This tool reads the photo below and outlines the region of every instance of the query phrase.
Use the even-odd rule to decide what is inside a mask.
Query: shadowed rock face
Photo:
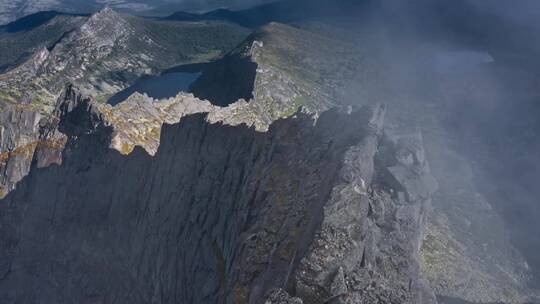
[[[240,99],[249,100],[253,99],[254,84],[256,76],[257,64],[249,60],[249,58],[242,58],[239,54],[234,54],[223,59],[217,62],[208,64],[205,68],[201,77],[192,84],[190,89],[198,99],[211,101],[213,104],[224,107],[235,102]]]
[[[380,300],[390,303],[431,303],[434,299],[420,278],[417,256],[430,191],[418,191],[419,181],[429,176],[421,145],[413,148],[404,137],[382,136],[383,108],[363,108],[349,115],[326,111],[316,122],[304,115],[276,121],[265,134],[246,127],[207,123],[204,113],[185,117],[177,125],[164,126],[159,151],[152,157],[139,148],[127,156],[109,148],[112,132],[85,99],[66,100],[59,127],[68,137],[62,165],[39,169],[35,168],[0,204],[0,303],[263,303],[280,303],[284,298],[296,303],[324,303],[332,299],[340,303]],[[405,183],[396,176],[388,183],[385,176],[398,167],[409,174]]]
[[[34,150],[37,145],[40,115],[34,112],[27,112],[19,111],[15,110],[0,113],[0,120],[4,122],[0,127],[0,155],[0,172],[2,177],[1,182],[2,186],[0,192],[0,196],[4,196],[10,190],[14,188],[15,184],[23,178],[27,173],[27,168],[29,168]]]

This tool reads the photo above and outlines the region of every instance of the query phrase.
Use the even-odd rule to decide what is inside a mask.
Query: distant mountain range
[[[208,11],[220,8],[238,8],[260,4],[269,0],[208,0],[204,1],[186,0],[0,0],[0,24],[5,24],[36,12],[53,10],[71,13],[92,13],[98,11],[104,7],[108,6],[117,10],[140,15],[167,15],[174,11],[184,10],[193,11]]]
[[[85,83],[92,83],[90,91],[115,93],[116,89],[110,89],[121,83],[128,83],[144,74],[152,74],[180,64],[195,63],[218,58],[233,48],[245,38],[249,31],[238,26],[221,22],[198,23],[161,21],[153,19],[121,14],[107,8],[89,17],[48,12],[34,14],[0,28],[0,65],[10,71],[1,77],[1,85],[4,93],[18,91],[27,85],[29,77],[38,82],[46,81],[47,84],[38,84],[54,95],[62,89],[65,81],[75,82],[84,78]]]

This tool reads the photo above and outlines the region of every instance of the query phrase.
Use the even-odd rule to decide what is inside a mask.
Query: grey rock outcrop
[[[83,97],[79,91],[70,85],[63,92],[50,116],[46,117],[38,112],[9,105],[4,112],[0,112],[0,155],[1,160],[0,171],[3,177],[0,183],[0,198],[4,196],[15,188],[18,182],[22,180],[30,171],[33,161],[40,168],[47,167],[53,164],[61,164],[63,151],[68,137],[64,133],[67,124],[72,128],[88,130],[91,125],[103,122],[100,112],[96,112],[98,107],[87,98]],[[78,110],[81,117],[73,117],[70,113],[74,110]],[[84,120],[80,119],[87,116]]]
[[[68,91],[56,110],[61,114],[58,128],[68,137],[61,164],[39,169],[36,163],[29,174],[0,204],[0,299],[3,303],[149,303],[324,303],[328,300],[347,303],[370,303],[375,299],[382,303],[431,303],[429,291],[424,286],[418,270],[417,254],[428,197],[412,201],[392,188],[381,173],[391,164],[380,156],[379,145],[385,142],[382,131],[383,107],[363,108],[349,115],[332,111],[323,113],[316,122],[302,113],[273,123],[267,132],[258,132],[244,125],[233,126],[209,122],[205,114],[187,115],[177,124],[164,126],[158,151],[153,158],[140,147],[127,156],[109,148],[114,130],[88,100]],[[418,180],[429,174],[424,163],[409,165]],[[390,146],[384,155],[399,155]]]
[[[277,289],[271,291],[265,304],[303,304],[302,300],[299,298],[295,297],[291,297],[288,293],[281,289]]]
[[[40,114],[35,112],[19,111],[15,109],[11,109],[0,114],[0,147],[1,157],[0,172],[2,177],[0,191],[0,196],[4,196],[8,192],[27,174],[31,164],[33,154],[38,142]]]
[[[420,276],[419,250],[422,243],[424,226],[430,205],[430,196],[436,190],[426,161],[400,163],[403,150],[407,149],[416,160],[421,159],[424,152],[419,137],[402,137],[386,134],[379,144],[377,133],[373,133],[346,153],[344,165],[341,170],[341,182],[334,187],[329,201],[325,206],[322,227],[315,237],[309,254],[302,261],[296,275],[297,280],[296,293],[309,303],[437,303],[427,283]],[[396,183],[387,173],[392,168],[410,172]],[[414,189],[426,195],[421,196],[403,195],[409,184],[415,185]],[[410,151],[411,144],[416,148]]]

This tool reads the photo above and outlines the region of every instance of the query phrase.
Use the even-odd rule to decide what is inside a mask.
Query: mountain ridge
[[[242,28],[215,23],[211,24],[163,22],[120,15],[110,9],[104,9],[86,20],[80,28],[67,34],[57,41],[51,50],[48,58],[38,70],[30,83],[17,85],[20,80],[16,68],[1,77],[0,86],[4,94],[16,100],[21,93],[13,90],[21,90],[24,86],[32,99],[32,91],[45,92],[36,94],[46,96],[50,93],[57,97],[66,82],[80,82],[79,86],[89,94],[111,95],[144,74],[153,74],[182,63],[189,63],[207,60],[204,56],[214,57],[234,46],[246,32]],[[162,37],[158,34],[162,30],[176,31],[173,36]],[[177,44],[177,40],[182,40],[184,44]],[[101,57],[101,63],[95,62]],[[113,72],[117,69],[117,75]],[[55,103],[52,99],[49,103]]]
[[[406,138],[389,137],[384,149],[379,150],[385,107],[359,109],[348,114],[335,111],[322,113],[315,123],[309,116],[299,113],[293,118],[275,120],[266,132],[259,133],[245,125],[207,124],[204,114],[187,115],[177,125],[165,125],[160,148],[153,158],[138,147],[126,157],[108,148],[112,130],[102,121],[103,117],[87,98],[71,90],[59,102],[59,129],[68,137],[61,165],[33,170],[17,189],[9,194],[0,207],[0,220],[7,229],[0,237],[6,245],[0,251],[4,262],[0,267],[0,299],[41,300],[46,301],[99,299],[105,301],[112,299],[128,303],[143,303],[153,298],[166,303],[180,298],[184,301],[198,303],[265,301],[274,288],[290,289],[290,283],[298,286],[297,295],[322,302],[329,297],[344,297],[343,288],[355,299],[399,299],[413,303],[428,303],[429,291],[420,281],[416,251],[422,228],[412,223],[423,223],[432,186],[425,184],[427,192],[408,187],[398,174],[394,180],[377,175],[387,168],[409,168],[392,160]],[[410,197],[396,206],[383,186],[403,188]],[[73,194],[70,207],[59,202],[55,211],[43,213],[64,189]],[[389,269],[375,260],[382,256],[404,260],[403,269]],[[401,226],[404,231],[387,238],[388,232],[375,226],[387,221]],[[360,223],[348,227],[359,233],[349,236],[344,225],[351,222],[350,214]],[[305,274],[323,266],[322,281]],[[86,280],[86,287],[68,284],[66,278]],[[406,253],[395,256],[384,248],[398,246]],[[393,219],[394,212],[411,219],[400,224]],[[323,293],[329,279],[340,287]],[[126,261],[103,270],[100,265],[116,264],[115,255]],[[31,265],[40,265],[37,276],[25,270]],[[156,233],[164,236],[153,241],[144,236]],[[44,235],[58,235],[44,243],[38,240]],[[411,180],[429,178],[429,171],[421,170],[423,174]],[[343,282],[343,276],[369,279]],[[41,282],[44,276],[55,281],[51,286]],[[38,257],[24,258],[36,250],[42,253]],[[104,227],[110,227],[115,233],[98,232]],[[375,290],[363,285],[367,283],[379,285]],[[86,244],[77,241],[80,235],[85,235]],[[139,190],[116,192],[122,187]],[[89,204],[82,202],[87,199],[101,203]],[[198,182],[193,187],[186,184],[189,180]],[[310,246],[312,235],[319,239]],[[39,194],[40,199],[31,198],[32,193]],[[349,256],[345,261],[335,254]],[[384,276],[392,276],[394,280],[386,281]],[[101,191],[90,191],[91,187],[98,187]],[[377,152],[386,156],[375,159]],[[60,263],[65,267],[48,267]],[[28,284],[37,287],[27,291]],[[174,237],[179,247],[170,242]],[[368,196],[372,184],[374,193]],[[41,221],[43,215],[51,221]],[[114,179],[102,179],[106,175]]]
[[[27,31],[33,29],[50,21],[54,18],[58,16],[88,17],[91,15],[87,14],[72,14],[64,12],[56,11],[40,11],[16,20],[4,25],[0,25],[0,30],[9,33],[14,33],[22,31]]]
[[[13,92],[0,91],[0,195],[0,221],[7,230],[0,230],[0,277],[6,277],[3,299],[31,302],[42,296],[56,303],[61,296],[74,302],[120,298],[127,302],[176,301],[183,296],[195,303],[222,302],[313,303],[431,303],[451,301],[522,303],[538,300],[539,291],[528,285],[536,273],[534,252],[515,247],[516,241],[494,194],[512,200],[511,178],[504,170],[479,182],[474,173],[484,162],[505,159],[512,165],[513,158],[477,149],[475,157],[467,160],[468,149],[489,138],[510,155],[528,155],[514,147],[535,147],[512,141],[516,133],[535,130],[529,119],[535,108],[527,103],[528,116],[520,107],[495,108],[492,72],[482,79],[483,72],[509,64],[497,49],[523,59],[526,52],[491,44],[489,34],[505,25],[484,32],[493,19],[479,19],[477,32],[469,30],[471,11],[456,32],[453,21],[462,8],[458,10],[439,20],[440,11],[429,5],[424,12],[439,12],[409,24],[411,11],[370,11],[358,16],[384,17],[382,26],[372,18],[330,20],[309,17],[298,22],[289,11],[279,16],[287,24],[276,22],[274,12],[245,28],[233,24],[239,15],[222,10],[206,15],[181,14],[176,17],[201,19],[188,21],[141,18],[105,9],[89,18],[59,15],[36,27],[13,34],[13,38],[32,37],[54,27],[54,35],[30,44],[31,54],[20,53],[0,82]],[[188,91],[160,101],[138,92],[114,106],[105,103],[109,94],[120,90],[142,75],[174,71],[200,72],[201,76]],[[456,49],[436,44],[442,41],[487,53],[490,62],[467,62],[466,72],[430,71],[431,60],[455,56]],[[535,214],[525,201],[516,201],[505,213],[528,211],[530,220]],[[506,85],[525,79],[511,69],[502,69]],[[537,92],[520,83],[512,100],[521,106],[521,92]],[[518,123],[508,123],[508,117],[491,118],[498,111],[523,117]],[[488,35],[473,47],[463,33]],[[233,221],[232,225],[248,219],[231,233],[219,223]],[[492,127],[500,137],[478,136]],[[536,244],[531,233],[522,235],[531,247]],[[179,236],[175,228],[195,226]],[[429,37],[429,28],[441,34],[439,38]],[[142,234],[131,235],[123,228],[130,227]],[[27,206],[28,213],[19,211],[17,203]],[[47,278],[63,288],[46,285]],[[38,269],[42,279],[26,269]],[[127,244],[142,245],[135,252]],[[534,141],[532,133],[520,139]],[[185,288],[194,282],[202,288]],[[435,193],[434,175],[440,186]],[[534,75],[526,79],[534,86]]]

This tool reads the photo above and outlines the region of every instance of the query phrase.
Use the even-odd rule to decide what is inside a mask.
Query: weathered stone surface
[[[278,289],[271,291],[271,292],[266,301],[265,304],[303,304],[302,300],[296,297],[292,297],[282,289]]]
[[[350,115],[333,112],[323,113],[315,123],[303,114],[273,123],[267,132],[258,132],[246,126],[231,126],[209,122],[206,114],[187,115],[176,125],[166,125],[161,135],[161,145],[153,158],[138,147],[127,157],[109,148],[115,130],[97,108],[74,92],[66,91],[66,100],[57,110],[62,113],[59,127],[69,138],[61,165],[33,170],[0,205],[0,221],[3,228],[0,237],[1,272],[0,297],[3,303],[30,303],[38,300],[43,303],[101,302],[106,303],[265,303],[312,303],[311,289],[301,287],[328,286],[328,294],[316,301],[370,301],[374,299],[392,304],[395,298],[415,298],[423,292],[415,258],[422,221],[423,202],[397,203],[377,177],[376,156],[380,139],[382,112],[379,108],[354,111]],[[372,218],[382,218],[380,228]],[[298,298],[288,297],[283,290],[287,290]],[[305,276],[308,269],[313,275]]]
[[[27,173],[31,163],[33,154],[38,142],[39,130],[39,122],[41,118],[40,113],[23,111],[14,108],[0,113],[0,172],[2,176],[0,190],[0,196],[4,196],[8,192],[14,188],[15,184],[21,180]]]
[[[296,293],[311,303],[398,303],[437,303],[428,286],[421,278],[418,256],[428,209],[430,205],[429,194],[426,198],[417,197],[404,199],[398,195],[393,183],[388,181],[384,172],[395,163],[389,163],[385,154],[378,158],[377,153],[398,155],[411,142],[403,140],[396,146],[385,147],[391,140],[382,140],[380,150],[377,132],[363,139],[359,146],[350,149],[345,156],[345,164],[341,171],[341,182],[334,187],[330,200],[325,206],[324,217],[321,231],[317,233],[308,254],[302,261],[296,273]],[[408,176],[407,182],[415,183],[427,193],[433,192],[429,185],[423,185],[422,181],[431,177],[426,162],[406,164],[408,169],[418,171],[418,175]],[[377,170],[364,170],[365,166],[370,163]],[[417,146],[419,153],[423,152],[420,141]]]
[[[68,137],[63,133],[66,128],[78,128],[79,132],[72,133],[79,136],[84,134],[91,128],[97,128],[97,124],[104,123],[96,106],[90,99],[82,96],[79,91],[70,85],[63,92],[50,116],[46,117],[34,110],[12,106],[8,106],[5,112],[0,112],[0,121],[1,127],[0,140],[2,144],[0,148],[2,163],[0,167],[3,177],[0,183],[0,197],[4,196],[15,188],[17,183],[29,173],[31,166],[34,161],[39,168],[47,167],[53,164],[62,164],[62,153]],[[71,115],[71,120],[68,120],[68,116],[76,108],[79,112],[79,116]],[[63,125],[58,124],[62,121]]]

